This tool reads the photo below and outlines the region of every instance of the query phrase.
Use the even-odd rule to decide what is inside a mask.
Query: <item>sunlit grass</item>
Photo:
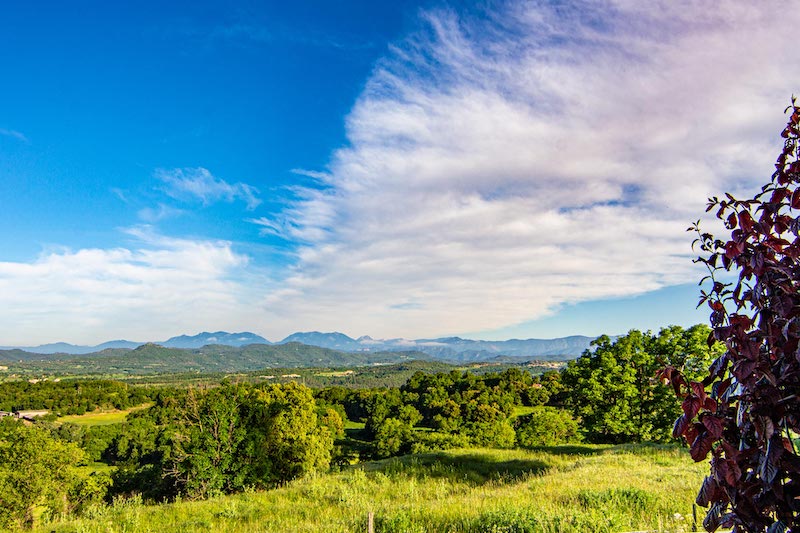
[[[344,423],[344,428],[346,429],[350,429],[361,430],[365,428],[365,423],[361,422],[356,422],[349,420],[345,420]]]
[[[81,425],[90,426],[107,425],[121,423],[125,421],[127,417],[131,412],[149,407],[153,403],[147,403],[125,410],[97,410],[86,413],[82,415],[68,415],[57,418],[57,421],[63,423],[67,422]]]
[[[512,419],[516,418],[520,416],[528,415],[536,411],[536,407],[518,405],[514,407],[514,410],[511,416]]]
[[[132,532],[181,531],[282,532],[366,532],[367,514],[374,513],[377,532],[556,532],[579,531],[614,532],[639,530],[681,532],[691,531],[692,502],[708,465],[694,464],[683,449],[652,446],[570,446],[531,451],[475,449],[446,451],[367,463],[341,472],[298,480],[276,490],[219,497],[205,501],[146,506],[132,500],[101,508],[81,520],[50,525],[46,531],[69,532],[127,531]]]

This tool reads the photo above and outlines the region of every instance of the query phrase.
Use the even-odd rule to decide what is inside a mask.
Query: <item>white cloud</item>
[[[35,338],[36,342],[65,341],[79,343],[94,343],[116,338],[136,340],[159,340],[181,332],[257,327],[258,306],[248,289],[247,257],[234,252],[230,242],[177,239],[160,236],[145,225],[128,230],[136,245],[130,248],[65,250],[47,252],[33,262],[0,262],[0,320],[4,325],[3,344],[25,345]]]
[[[254,210],[262,201],[257,197],[258,189],[245,183],[239,183],[231,184],[215,177],[204,167],[165,170],[160,168],[155,174],[157,178],[164,182],[166,186],[164,190],[170,196],[181,201],[194,200],[200,200],[205,206],[220,201],[232,202],[236,200],[245,201],[248,210]]]
[[[392,54],[378,65],[347,121],[349,146],[335,152],[327,170],[312,175],[324,183],[324,189],[308,189],[278,217],[258,221],[267,231],[301,242],[296,266],[280,288],[265,299],[272,326],[280,330],[348,328],[354,334],[421,336],[498,328],[540,317],[563,303],[636,294],[698,279],[698,270],[692,265],[686,226],[702,214],[707,195],[753,188],[769,176],[780,142],[777,134],[785,122],[782,112],[796,86],[800,60],[792,48],[800,13],[779,2],[720,2],[711,7],[691,2],[641,3],[621,0],[579,2],[572,8],[540,2],[510,3],[503,11],[476,19],[440,10],[424,14],[425,29],[393,47]]]

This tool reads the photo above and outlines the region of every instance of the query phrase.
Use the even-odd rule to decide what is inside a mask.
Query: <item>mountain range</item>
[[[434,358],[455,361],[480,361],[502,356],[548,359],[567,359],[576,357],[589,348],[593,337],[573,336],[551,339],[514,339],[502,341],[473,340],[456,337],[411,340],[399,338],[393,339],[375,339],[365,336],[354,339],[342,333],[297,332],[274,344],[261,336],[249,332],[231,333],[219,331],[215,332],[203,332],[193,336],[181,335],[163,341],[149,342],[135,342],[124,340],[109,341],[96,346],[81,346],[64,343],[56,343],[30,347],[0,347],[4,350],[18,349],[30,353],[54,355],[58,354],[79,355],[95,353],[111,349],[134,349],[146,344],[157,344],[166,348],[195,349],[210,345],[240,347],[257,344],[266,345],[278,345],[297,343],[346,352],[395,352],[414,351],[424,353]]]

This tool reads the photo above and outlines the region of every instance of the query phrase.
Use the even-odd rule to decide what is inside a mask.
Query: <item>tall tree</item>
[[[595,348],[585,351],[580,358],[569,363],[560,379],[565,391],[565,403],[580,421],[589,442],[612,443],[667,440],[671,438],[672,421],[680,410],[679,404],[670,391],[656,379],[656,372],[666,364],[689,369],[700,367],[712,360],[715,352],[703,342],[711,330],[706,326],[699,325],[686,330],[677,326],[662,329],[658,335],[634,330],[614,340],[607,336],[601,336],[593,342]]]
[[[8,418],[0,420],[0,528],[19,528],[34,525],[34,511],[38,508],[39,512],[52,515],[65,514],[80,508],[84,504],[101,499],[108,483],[105,475],[91,476],[81,471],[78,466],[86,461],[85,455],[75,444],[61,442],[49,436],[46,431],[34,426],[26,426],[21,422]]]

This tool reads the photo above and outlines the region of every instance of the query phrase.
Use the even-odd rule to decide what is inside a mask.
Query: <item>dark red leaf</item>
[[[697,427],[703,428],[702,424],[696,423],[694,424],[690,424],[687,428],[684,433],[685,438],[687,443],[690,445],[695,441],[701,430]]]
[[[726,460],[727,469],[725,475],[725,482],[730,486],[736,486],[738,482],[742,475],[741,470],[737,463],[734,461]]]
[[[704,460],[708,455],[715,439],[706,431],[701,431],[690,447],[690,454],[694,461],[697,462]]]
[[[693,419],[697,414],[702,406],[703,402],[700,398],[693,394],[689,394],[684,400],[682,404],[682,408],[685,414],[689,420]]]
[[[679,417],[675,422],[673,428],[672,434],[673,438],[680,438],[685,432],[689,424],[689,422],[685,414]]]
[[[725,257],[729,259],[733,259],[737,257],[741,252],[741,250],[737,244],[733,241],[729,241],[725,246]]]
[[[707,513],[703,520],[703,526],[706,531],[713,532],[717,530],[720,526],[721,522],[721,518],[720,514],[716,509],[712,507]]]
[[[677,371],[672,373],[671,380],[672,385],[676,396],[680,397],[684,396],[680,388],[687,385],[685,380],[681,374]]]
[[[725,354],[715,359],[709,368],[709,375],[715,378],[721,376],[727,366],[728,360]]]
[[[690,384],[693,394],[696,395],[701,402],[704,402],[707,395],[705,391],[705,388],[703,384],[695,381],[692,381]]]
[[[700,489],[696,498],[696,504],[706,508],[713,500],[713,497],[716,493],[719,486],[716,480],[710,476],[706,476],[704,479]]]
[[[779,471],[779,462],[783,449],[782,444],[774,438],[768,442],[766,453],[762,453],[759,463],[759,475],[765,484],[771,485],[777,476]]]
[[[749,233],[752,229],[754,221],[748,211],[741,211],[738,216],[739,218],[739,225],[745,232]]]
[[[756,364],[754,361],[744,360],[734,365],[732,371],[735,377],[741,381],[745,380],[746,378],[750,376],[755,368]]]
[[[722,435],[723,430],[724,426],[722,419],[714,415],[707,414],[701,418],[702,423],[708,431],[708,432],[712,437],[715,440],[719,439]]]
[[[796,209],[800,208],[800,189],[796,189],[792,195],[791,204],[792,209]]]
[[[782,521],[778,520],[778,521],[772,523],[767,529],[767,533],[785,533],[788,529],[787,525]]]
[[[719,523],[719,527],[728,528],[732,527],[736,522],[736,518],[737,518],[736,514],[732,512],[728,512],[721,516]]]
[[[709,397],[707,397],[704,402],[703,407],[705,409],[713,413],[717,411],[717,407],[718,407],[717,403],[713,398]]]

